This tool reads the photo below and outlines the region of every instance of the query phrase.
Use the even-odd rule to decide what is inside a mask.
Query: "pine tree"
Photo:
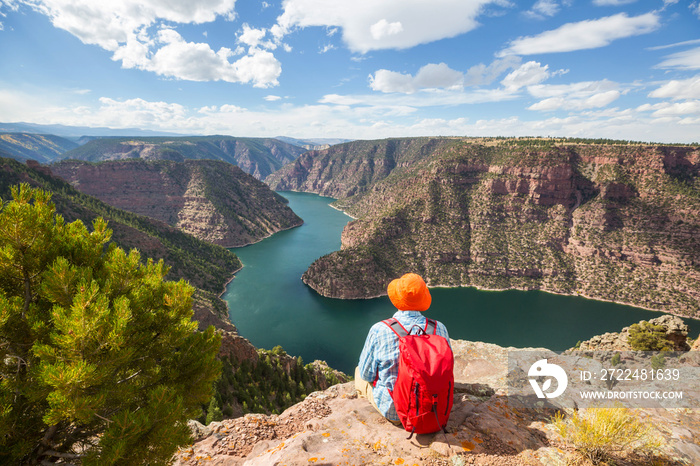
[[[220,408],[215,396],[211,398],[211,400],[207,412],[206,421],[206,425],[208,425],[212,422],[218,422],[223,420],[223,414]]]
[[[94,220],[92,233],[79,220],[68,224],[56,212],[49,193],[22,185],[12,188],[13,201],[0,203],[0,464],[34,464],[61,461],[89,465],[167,464],[178,445],[189,442],[187,420],[199,416],[201,405],[210,399],[212,383],[219,375],[220,365],[216,359],[220,338],[211,327],[201,334],[191,320],[193,288],[185,282],[164,281],[168,268],[149,259],[144,265],[136,249],[128,253],[108,243],[112,233],[103,219]]]

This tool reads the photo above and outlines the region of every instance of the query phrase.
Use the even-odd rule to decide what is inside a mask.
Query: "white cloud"
[[[521,64],[521,58],[516,56],[511,55],[500,59],[495,60],[489,65],[480,64],[471,67],[465,74],[464,83],[465,86],[472,86],[488,84],[492,82],[499,76],[507,70],[514,68]]]
[[[544,81],[550,77],[550,73],[548,70],[548,65],[542,66],[539,62],[531,61],[524,64],[506,76],[501,82],[507,91],[511,92],[515,92],[524,87],[538,84]]]
[[[252,28],[245,22],[242,27],[242,33],[238,36],[238,41],[247,45],[251,47],[259,47],[263,39],[268,32],[264,29],[260,29]]]
[[[271,102],[278,101],[282,99],[282,97],[275,95],[268,95],[264,97],[264,100]]]
[[[582,82],[565,85],[534,85],[528,87],[528,92],[533,96],[542,100],[528,107],[529,110],[543,111],[566,110],[580,110],[605,107],[619,98],[622,94],[617,83],[604,80],[602,81]]]
[[[646,104],[639,106],[636,110],[640,112],[653,112],[652,115],[661,118],[673,117],[683,115],[700,115],[700,100],[691,100],[686,102],[676,103],[665,102],[654,104]]]
[[[673,100],[686,99],[700,99],[700,74],[694,77],[683,80],[671,80],[657,89],[649,93],[649,97],[660,98],[669,98]]]
[[[141,99],[118,100],[109,98],[100,99],[95,105],[74,105],[57,103],[61,96],[54,93],[44,96],[30,95],[14,89],[0,91],[0,113],[6,116],[8,121],[27,121],[35,123],[98,126],[117,128],[138,128],[189,134],[245,134],[252,137],[265,137],[282,134],[298,137],[338,137],[366,139],[406,136],[447,135],[492,136],[526,136],[541,135],[642,140],[673,143],[697,141],[697,127],[700,122],[700,115],[689,107],[664,110],[659,116],[653,113],[667,107],[662,106],[644,109],[609,109],[583,111],[566,117],[524,119],[514,116],[492,119],[475,120],[466,116],[437,118],[419,117],[412,108],[400,104],[415,101],[420,94],[398,96],[373,94],[365,97],[366,107],[328,104],[296,106],[285,106],[271,110],[253,111],[230,104],[190,109],[177,103],[151,102]],[[462,95],[465,101],[467,94],[448,93],[443,104],[456,101],[455,95]],[[472,93],[469,98],[478,99],[479,93]],[[513,97],[500,92],[502,97]]]
[[[170,78],[199,81],[220,81],[251,83],[257,87],[268,87],[278,84],[277,79],[281,72],[281,66],[271,53],[260,49],[276,47],[275,43],[262,41],[268,31],[249,27],[246,23],[238,40],[249,47],[247,55],[234,62],[228,60],[234,53],[224,46],[215,52],[207,43],[186,42],[172,27],[176,24],[205,23],[221,17],[233,20],[235,0],[131,0],[109,1],[83,0],[19,0],[24,4],[28,5],[49,17],[55,27],[66,30],[87,44],[93,44],[113,53],[112,59],[121,62],[124,68],[134,68],[152,72]]]
[[[652,32],[660,27],[660,16],[655,13],[649,13],[629,18],[624,12],[616,15],[594,20],[588,20],[575,23],[568,23],[554,30],[544,32],[536,36],[522,37],[512,41],[506,49],[499,53],[501,57],[509,54],[522,55],[527,55],[544,53],[565,52],[603,47],[608,45],[614,40]]]
[[[557,14],[560,10],[560,6],[557,0],[537,0],[537,2],[533,5],[532,9],[525,12],[526,16],[538,19],[543,19],[547,17],[551,17]]]
[[[689,8],[693,14],[697,16],[700,20],[700,2],[696,1],[693,1],[689,6]]]
[[[343,39],[351,51],[365,53],[371,50],[408,48],[413,46],[459,35],[475,29],[478,25],[476,19],[488,4],[502,5],[502,0],[435,0],[428,2],[420,1],[386,0],[382,1],[370,0],[358,0],[351,2],[344,0],[287,0],[283,3],[284,11],[278,18],[278,23],[271,30],[278,40],[295,28],[315,26],[341,29]]]
[[[157,43],[159,47],[155,53],[151,53],[145,45],[136,40],[128,41],[126,45],[117,50],[113,59],[120,60],[125,68],[136,68],[152,72],[162,76],[194,81],[220,81],[247,83],[253,83],[255,87],[270,87],[278,84],[277,79],[281,73],[281,65],[270,52],[250,47],[249,54],[233,62],[228,61],[235,53],[224,46],[215,52],[207,43],[186,42],[174,29],[160,29]]]
[[[370,27],[370,32],[373,39],[378,41],[385,37],[398,34],[403,32],[403,26],[399,21],[390,23],[386,19],[382,19]]]
[[[464,76],[461,72],[452,69],[444,63],[437,64],[428,64],[424,66],[417,72],[415,76],[387,70],[383,69],[377,70],[374,75],[370,75],[370,86],[373,90],[388,93],[396,92],[410,94],[418,91],[422,89],[458,88],[463,86]]]
[[[693,70],[700,69],[700,47],[696,47],[685,51],[672,54],[665,57],[665,60],[656,66],[658,68],[669,68],[687,70]]]
[[[71,33],[85,43],[98,45],[107,50],[114,51],[127,40],[128,36],[156,23],[160,20],[177,23],[202,23],[214,21],[218,16],[233,17],[235,0],[207,0],[194,2],[190,0],[132,0],[110,1],[80,0],[21,0],[49,17],[54,25]]]

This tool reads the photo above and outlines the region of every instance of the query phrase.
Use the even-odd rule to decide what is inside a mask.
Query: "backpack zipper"
[[[453,381],[449,381],[448,386],[448,397],[446,405],[445,415],[449,414],[448,413],[449,408],[450,404],[449,402],[449,398],[452,388],[451,384],[452,382]]]
[[[416,416],[420,415],[419,414],[419,407],[420,409],[419,400],[419,389],[420,387],[418,383],[416,381],[415,386],[415,392],[416,412]]]

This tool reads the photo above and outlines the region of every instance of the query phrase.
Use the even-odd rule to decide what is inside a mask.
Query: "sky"
[[[700,0],[286,0],[280,1],[226,0],[0,0],[0,121],[116,128],[135,128],[176,133],[268,137],[374,139],[411,136],[543,136],[601,138],[670,143],[700,142]]]

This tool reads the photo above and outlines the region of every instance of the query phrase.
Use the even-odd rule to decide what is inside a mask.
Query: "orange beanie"
[[[389,298],[394,306],[399,310],[410,311],[408,310],[425,311],[430,307],[432,299],[429,291],[423,279],[419,275],[412,273],[403,275],[401,278],[393,280],[389,285],[387,289]]]

